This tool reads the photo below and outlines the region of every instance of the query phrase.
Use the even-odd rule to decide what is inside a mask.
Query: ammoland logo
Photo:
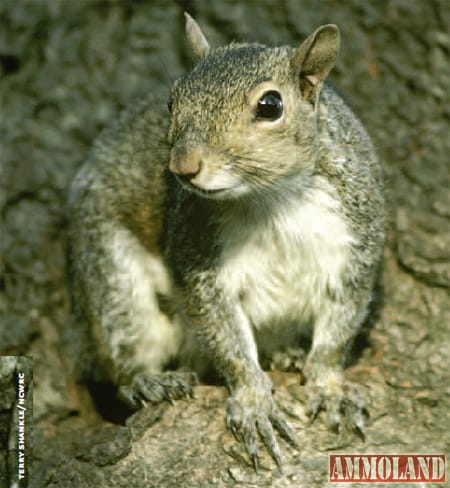
[[[423,482],[446,482],[446,458],[444,454],[339,454],[329,454],[329,482],[389,482],[394,483],[399,482],[403,483],[408,482],[414,483]]]

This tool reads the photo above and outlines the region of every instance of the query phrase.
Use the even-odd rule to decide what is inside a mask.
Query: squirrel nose
[[[190,181],[196,177],[201,171],[203,167],[203,162],[201,158],[190,155],[170,162],[169,168],[172,172],[181,177]]]

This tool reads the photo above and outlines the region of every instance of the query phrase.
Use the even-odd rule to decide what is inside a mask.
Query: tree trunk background
[[[0,485],[8,486],[8,473],[14,480],[16,451],[11,439],[16,394],[11,382],[24,365],[22,358],[14,364],[5,356],[32,356],[34,403],[33,460],[26,458],[29,487],[85,487],[327,486],[329,452],[378,453],[431,452],[450,453],[450,224],[450,0],[261,0],[255,1],[209,0],[147,1],[3,0],[0,5],[1,129],[0,373],[0,443],[3,455],[0,466]],[[322,415],[310,426],[305,413],[305,396],[296,374],[273,373],[278,400],[297,432],[301,446],[298,453],[281,440],[285,463],[283,476],[263,452],[260,474],[253,473],[242,450],[224,426],[225,388],[199,385],[196,400],[149,406],[131,418],[124,427],[101,420],[84,388],[74,383],[60,336],[68,321],[68,301],[65,268],[65,202],[69,180],[84,159],[94,138],[136,94],[162,83],[170,85],[192,62],[184,40],[184,9],[195,17],[214,46],[235,40],[297,45],[320,24],[337,23],[342,33],[341,55],[330,80],[343,92],[372,135],[385,166],[390,226],[384,266],[384,308],[369,332],[358,343],[358,359],[347,369],[348,376],[364,384],[370,403],[371,420],[364,441],[346,433],[339,435],[327,432]]]

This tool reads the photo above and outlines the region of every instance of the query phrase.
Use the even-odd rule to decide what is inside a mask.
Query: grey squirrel
[[[370,139],[360,122],[336,92],[324,83],[338,56],[340,37],[336,25],[322,25],[297,48],[235,43],[212,49],[196,22],[186,13],[187,40],[199,60],[192,70],[174,82],[170,94],[162,87],[137,100],[96,141],[87,160],[72,182],[69,200],[69,271],[73,312],[70,346],[81,377],[118,384],[121,397],[136,409],[146,402],[190,396],[197,377],[193,371],[165,371],[174,357],[190,370],[203,371],[209,361],[226,382],[230,395],[226,405],[227,426],[243,441],[255,467],[258,461],[258,434],[277,465],[282,463],[275,431],[294,445],[296,436],[274,401],[272,383],[259,365],[259,356],[296,342],[304,334],[312,334],[312,345],[305,366],[311,416],[325,407],[331,427],[338,428],[345,421],[362,430],[364,403],[355,386],[345,382],[343,371],[344,354],[365,318],[372,295],[384,241],[384,210],[382,170]]]

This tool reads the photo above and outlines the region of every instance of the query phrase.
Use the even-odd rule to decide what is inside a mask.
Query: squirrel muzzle
[[[203,153],[200,148],[196,148],[179,155],[173,151],[170,158],[169,169],[175,174],[183,179],[190,181],[194,180],[201,172],[204,168]]]

